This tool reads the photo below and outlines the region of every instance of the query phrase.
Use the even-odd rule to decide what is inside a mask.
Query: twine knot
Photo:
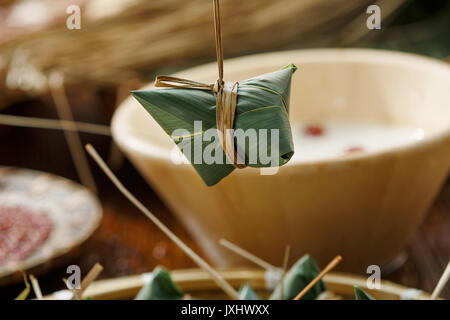
[[[168,76],[157,76],[155,83],[155,87],[175,88],[205,90],[210,91],[215,95],[216,101],[216,126],[218,131],[218,135],[224,152],[231,164],[235,167],[240,169],[246,167],[245,160],[240,156],[235,147],[234,140],[234,123],[237,104],[239,82],[224,82],[219,79],[213,84],[207,84],[191,80]]]

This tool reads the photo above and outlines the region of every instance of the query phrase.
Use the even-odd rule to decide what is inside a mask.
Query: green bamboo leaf
[[[257,294],[251,287],[250,285],[246,284],[244,286],[240,288],[239,293],[240,300],[261,300],[261,299]]]
[[[358,300],[377,300],[375,299],[358,286],[355,285],[354,287],[355,295],[355,299]]]
[[[30,293],[30,285],[28,281],[27,275],[24,273],[23,272],[24,282],[26,287],[25,288],[15,299],[16,300],[26,300],[28,296]]]
[[[156,267],[152,273],[152,277],[151,281],[142,288],[139,292],[135,298],[135,300],[179,300],[183,298],[183,294],[178,288],[172,279],[169,272],[165,269],[160,267]]]
[[[291,300],[318,275],[320,271],[317,265],[310,255],[305,255],[293,265],[291,269],[285,274],[283,286],[279,283],[269,299],[274,300],[279,299],[281,295],[281,288],[283,287],[283,300]],[[327,290],[326,286],[321,279],[316,285],[311,288],[302,298],[302,300],[314,300],[323,292]]]
[[[205,137],[205,132],[209,129],[216,129],[216,101],[212,92],[202,90],[186,89],[164,89],[162,90],[150,90],[132,91],[133,95],[173,140],[183,152],[200,176],[208,186],[212,186],[231,173],[235,168],[228,163],[217,135],[210,137]],[[261,139],[258,133],[255,144],[250,144],[247,139],[235,139],[236,148],[245,158],[246,164],[251,167],[268,167],[276,165],[281,166],[288,162],[294,153],[294,149],[289,118],[289,103],[292,74],[298,69],[293,65],[289,65],[284,69],[240,82],[238,88],[238,98],[236,111],[235,130],[242,129],[245,133],[249,129],[253,129],[259,133],[262,128],[267,130],[267,143],[260,143]],[[208,151],[216,161],[207,164],[201,155],[197,160],[194,156],[194,149],[200,147],[204,152]],[[271,142],[272,134],[271,129],[279,129],[278,150],[272,150]],[[189,134],[181,135],[172,135],[176,129],[183,129]],[[278,161],[266,161],[259,156],[264,153],[270,159],[275,159]],[[195,121],[201,121],[201,127],[195,125]]]

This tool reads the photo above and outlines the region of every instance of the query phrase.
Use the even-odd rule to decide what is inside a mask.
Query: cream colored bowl
[[[303,50],[257,55],[225,61],[225,79],[238,81],[275,70],[292,62],[300,68],[293,77],[290,118],[293,123],[333,119],[343,119],[357,123],[372,122],[422,128],[426,138],[411,144],[378,152],[366,153],[314,162],[292,161],[282,167],[276,175],[262,176],[258,169],[237,170],[214,187],[207,187],[189,164],[176,165],[171,160],[171,151],[174,144],[147,112],[132,97],[125,101],[115,113],[112,125],[113,135],[118,144],[184,225],[214,263],[222,266],[241,265],[242,261],[219,246],[217,240],[225,238],[280,266],[285,247],[291,245],[293,259],[310,252],[322,266],[338,253],[344,257],[341,270],[363,272],[369,265],[376,264],[386,268],[399,254],[417,230],[431,204],[448,174],[450,165],[450,67],[445,63],[414,55],[374,50],[354,49],[324,49],[320,50]],[[213,82],[217,76],[216,64],[212,63],[181,72],[178,76],[205,82]]]

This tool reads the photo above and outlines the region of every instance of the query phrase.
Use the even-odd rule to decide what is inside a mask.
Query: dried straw
[[[91,156],[108,177],[124,196],[143,213],[170,239],[181,249],[200,267],[209,273],[218,286],[233,299],[239,300],[239,295],[231,285],[223,279],[218,272],[214,269],[204,260],[190,248],[177,236],[167,227],[149,210],[135,197],[132,194],[118,179],[112,172],[96,151],[91,145],[86,145],[86,149]]]
[[[81,182],[95,194],[98,192],[96,184],[89,166],[89,164],[83,150],[81,140],[78,133],[78,129],[76,126],[65,91],[63,84],[63,75],[60,73],[55,71],[50,74],[48,81],[48,85],[56,107],[59,116],[66,124],[70,130],[64,130],[65,137]]]
[[[0,59],[6,62],[3,74],[0,66],[0,89],[2,80],[10,70],[10,62],[18,47],[29,52],[26,63],[43,72],[54,69],[63,71],[66,76],[68,83],[93,82],[105,84],[117,84],[129,79],[147,78],[146,70],[157,70],[164,66],[174,67],[207,59],[211,60],[214,55],[211,10],[210,1],[200,0],[192,0],[188,2],[180,0],[121,0],[111,1],[89,0],[82,9],[82,24],[80,30],[69,30],[64,27],[67,14],[62,10],[46,28],[31,28],[30,33],[22,33],[0,43]],[[263,51],[285,48],[314,46],[339,45],[346,40],[344,30],[355,30],[354,23],[349,29],[345,28],[351,22],[366,15],[366,9],[371,2],[367,0],[318,0],[310,1],[288,0],[223,0],[221,4],[223,35],[223,42],[227,49],[227,56],[234,56]],[[364,22],[358,26],[358,36],[351,35],[354,40],[369,32]],[[393,10],[403,1],[393,0],[386,3],[396,2]],[[337,34],[345,39],[336,40]]]
[[[29,278],[31,282],[33,290],[37,299],[42,301],[43,297],[39,284],[38,280],[32,275],[30,275]]]
[[[232,243],[225,239],[221,239],[220,241],[219,239],[219,244],[249,261],[257,265],[266,270],[273,270],[278,268],[268,262],[267,262],[253,254],[238,246]]]
[[[284,279],[287,272],[288,265],[290,253],[290,247],[288,244],[285,249],[285,253],[284,256],[282,269],[283,271],[280,281],[280,300],[283,300],[284,290]]]
[[[75,122],[71,121],[42,118],[27,117],[10,115],[0,114],[0,124],[3,125],[23,127],[33,128],[50,129],[58,130],[75,131],[100,135],[111,136],[110,126],[81,122]]]
[[[433,300],[437,299],[447,283],[450,277],[450,262],[449,262],[444,272],[440,278],[438,282],[438,283],[433,291],[431,298]]]

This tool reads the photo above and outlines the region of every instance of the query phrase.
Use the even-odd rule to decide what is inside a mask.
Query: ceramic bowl
[[[387,270],[406,246],[419,227],[448,174],[450,165],[450,66],[443,62],[415,55],[377,50],[359,49],[322,49],[318,50],[302,50],[256,55],[225,61],[225,79],[238,81],[276,70],[292,62],[299,67],[292,81],[290,117],[292,124],[342,120],[354,123],[380,123],[385,125],[414,127],[422,130],[423,137],[407,144],[371,152],[362,152],[315,161],[297,161],[293,159],[274,175],[260,175],[260,170],[249,168],[235,171],[214,187],[207,187],[189,164],[176,165],[170,160],[174,144],[147,112],[131,96],[119,107],[113,118],[112,129],[115,140],[158,194],[190,232],[212,262],[221,266],[243,265],[243,261],[219,246],[218,239],[224,238],[279,266],[282,262],[285,245],[291,245],[293,257],[299,257],[305,253],[311,253],[322,266],[339,253],[344,259],[340,270],[364,272],[369,265],[377,265]],[[177,76],[209,83],[217,78],[216,62],[180,72]],[[302,152],[302,146],[298,145],[295,152]]]

